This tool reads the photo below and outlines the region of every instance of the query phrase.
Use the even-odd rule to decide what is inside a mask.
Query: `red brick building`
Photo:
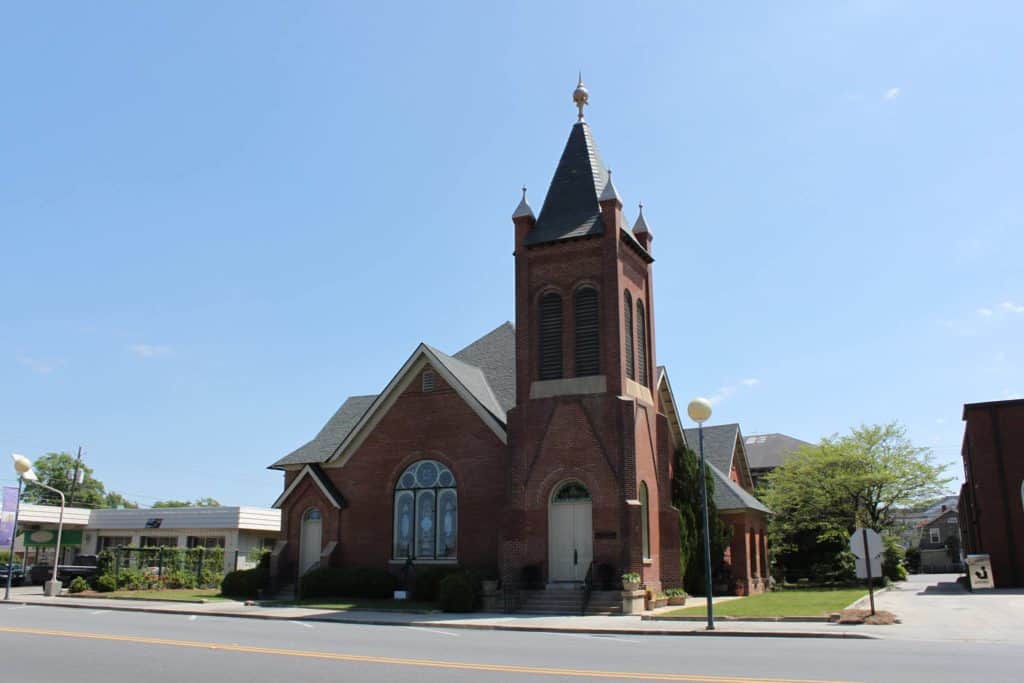
[[[963,411],[965,430],[962,451],[965,473],[965,483],[961,489],[958,509],[965,554],[989,554],[996,588],[1024,586],[1024,399],[980,403],[966,404]]]
[[[678,514],[670,502],[671,454],[684,441],[665,372],[656,366],[652,272],[652,236],[641,213],[632,227],[582,114],[587,92],[580,86],[574,95],[580,108],[538,217],[524,196],[513,214],[516,325],[505,323],[451,356],[422,343],[379,395],[350,397],[314,439],[270,466],[285,471],[285,490],[274,505],[282,509],[282,543],[275,552],[275,564],[283,582],[319,565],[373,565],[399,572],[411,561],[414,567],[451,564],[494,568],[508,585],[517,585],[526,568],[549,585],[582,583],[592,567],[605,573],[638,572],[650,589],[680,586]]]

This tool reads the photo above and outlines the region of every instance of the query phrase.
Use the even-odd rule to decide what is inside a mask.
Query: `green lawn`
[[[200,602],[214,600],[227,600],[231,599],[221,596],[218,588],[211,589],[178,589],[156,590],[122,590],[103,593],[88,592],[87,596],[92,597],[117,598],[127,598],[192,602]]]
[[[824,616],[829,613],[841,610],[866,594],[866,589],[832,589],[822,588],[775,591],[728,601],[715,605],[714,612],[716,616],[755,617],[810,616]],[[690,596],[687,601],[699,601],[699,604],[660,614],[659,616],[701,616],[706,614],[706,607],[702,598]]]

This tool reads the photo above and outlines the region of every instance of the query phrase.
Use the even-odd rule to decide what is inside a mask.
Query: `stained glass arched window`
[[[408,467],[398,479],[394,496],[393,553],[394,559],[452,559],[456,558],[458,529],[458,504],[455,477],[445,465],[433,460],[421,460]]]

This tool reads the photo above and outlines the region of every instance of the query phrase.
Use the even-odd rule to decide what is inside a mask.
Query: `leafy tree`
[[[679,449],[675,452],[672,485],[673,504],[680,512],[680,565],[686,591],[694,595],[705,595],[705,580],[703,546],[704,541],[699,480],[699,460],[691,449]],[[729,545],[730,530],[720,519],[713,501],[714,493],[714,482],[710,467],[706,464],[709,525],[711,549],[712,575],[717,576],[722,573],[725,548]]]
[[[115,492],[108,492],[105,496],[105,507],[110,508],[117,508],[136,509],[139,507],[138,503],[129,500],[119,493]]]
[[[65,494],[67,505],[94,508],[109,508],[116,507],[137,508],[138,504],[128,500],[122,495],[116,492],[107,492],[103,483],[94,476],[93,469],[82,462],[76,462],[76,457],[66,452],[51,452],[37,459],[33,464],[33,468],[39,480]],[[29,484],[25,487],[23,497],[26,502],[40,504],[59,505],[59,496],[41,487]],[[73,483],[76,464],[82,478],[81,483]]]
[[[191,507],[192,503],[189,501],[172,500],[163,500],[154,502],[151,508],[170,508]]]
[[[195,502],[189,501],[171,500],[157,501],[151,506],[154,508],[198,507],[220,507],[221,505],[217,500],[211,497],[198,498]]]
[[[899,509],[912,506],[940,495],[951,479],[943,477],[944,466],[935,464],[928,449],[914,446],[907,437],[905,428],[896,422],[883,425],[862,426],[843,436],[834,435],[813,446],[806,446],[766,477],[763,500],[775,513],[770,524],[770,537],[780,569],[790,578],[809,577],[821,580],[835,580],[852,577],[853,563],[848,548],[849,535],[859,526],[869,527],[887,536],[895,536],[899,528],[895,516]]]
[[[37,459],[32,465],[40,482],[64,492],[69,506],[76,505],[84,507],[104,507],[106,491],[103,483],[94,477],[92,469],[83,463],[78,463],[79,470],[84,473],[82,483],[75,485],[72,481],[76,465],[76,457],[66,452],[51,452]],[[48,504],[59,504],[59,496],[41,487],[28,484],[24,490],[24,500],[29,503]]]

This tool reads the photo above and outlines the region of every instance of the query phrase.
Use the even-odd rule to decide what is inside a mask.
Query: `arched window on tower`
[[[399,478],[395,488],[393,520],[393,559],[452,559],[456,558],[458,527],[458,504],[455,478],[451,471],[442,463],[432,460],[421,460],[408,467]]]
[[[643,559],[651,559],[650,546],[650,522],[649,499],[648,488],[645,482],[640,482],[639,498],[641,505],[642,539],[642,553]]]
[[[635,379],[634,361],[633,336],[632,298],[628,290],[624,294],[624,322],[625,338],[624,343],[626,374],[627,378],[631,379]]]
[[[548,292],[542,296],[540,301],[539,330],[539,372],[538,379],[542,380],[559,379],[563,377],[562,348],[562,300],[560,295],[554,292]]]
[[[584,286],[577,289],[574,296],[574,332],[575,346],[574,363],[576,376],[596,375],[600,373],[600,356],[598,315],[599,307],[597,290],[589,286]]]
[[[647,333],[645,309],[642,300],[637,300],[636,305],[637,343],[637,381],[644,386],[648,386],[647,341],[648,337]]]

